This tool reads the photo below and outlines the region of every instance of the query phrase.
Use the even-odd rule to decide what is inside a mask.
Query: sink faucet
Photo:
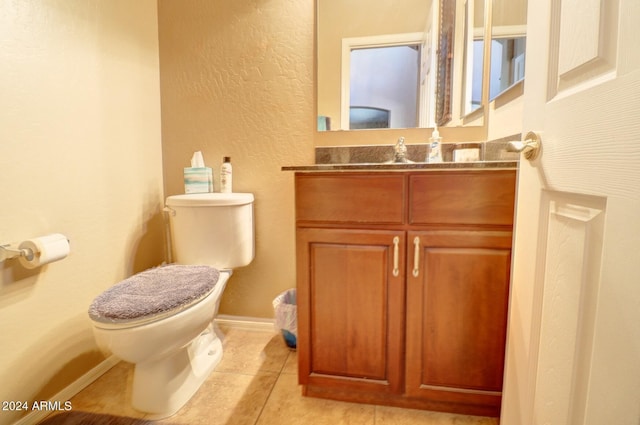
[[[406,155],[407,149],[404,142],[404,137],[400,137],[397,142],[394,148],[394,162],[400,163],[404,163],[408,162],[406,158]]]

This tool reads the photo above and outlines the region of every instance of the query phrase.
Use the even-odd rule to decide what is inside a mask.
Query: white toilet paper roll
[[[31,269],[65,258],[70,253],[70,248],[68,240],[66,236],[61,234],[53,234],[24,241],[19,245],[19,249],[27,249],[32,251],[33,255],[28,257],[22,256],[18,259],[24,267]]]

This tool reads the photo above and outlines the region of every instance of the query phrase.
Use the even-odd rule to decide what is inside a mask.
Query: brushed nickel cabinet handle
[[[420,238],[416,236],[414,239],[414,262],[413,275],[414,277],[418,277],[419,273],[419,269],[420,249]]]
[[[397,235],[393,240],[394,249],[393,256],[393,276],[395,277],[399,276],[399,243],[400,239]]]

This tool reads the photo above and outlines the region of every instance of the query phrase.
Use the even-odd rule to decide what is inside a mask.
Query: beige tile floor
[[[223,359],[212,374],[194,396],[177,414],[164,420],[151,422],[144,415],[130,407],[129,400],[131,393],[132,365],[121,362],[77,395],[71,400],[73,410],[45,419],[40,425],[78,424],[121,425],[157,424],[162,425],[231,425],[242,424],[269,425],[273,424],[330,425],[346,424],[353,425],[498,425],[498,419],[340,402],[303,397],[297,382],[297,353],[286,348],[280,335],[262,330],[249,330],[222,326],[224,353]]]

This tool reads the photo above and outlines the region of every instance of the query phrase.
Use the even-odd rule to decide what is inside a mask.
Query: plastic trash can
[[[273,305],[275,313],[275,327],[282,335],[287,346],[292,349],[296,349],[297,335],[297,317],[296,294],[296,289],[289,289],[278,295],[273,301]]]

